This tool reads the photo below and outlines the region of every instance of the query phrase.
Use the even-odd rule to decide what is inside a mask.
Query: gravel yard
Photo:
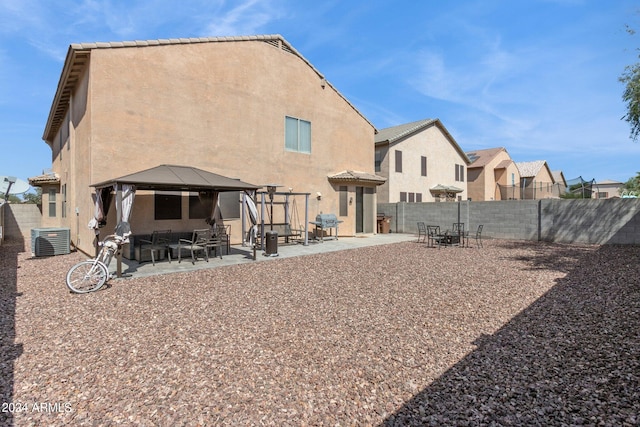
[[[112,281],[109,288],[88,295],[70,295],[63,281],[68,268],[83,257],[79,254],[34,259],[17,244],[0,245],[0,359],[1,425],[278,425],[640,425],[640,247],[564,245],[488,240],[483,248],[428,248],[423,244],[408,242],[174,274]]]

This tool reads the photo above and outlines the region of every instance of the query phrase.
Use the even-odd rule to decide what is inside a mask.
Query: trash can
[[[265,233],[266,244],[266,248],[265,255],[270,256],[274,256],[278,254],[278,231],[270,230]]]
[[[378,216],[378,233],[381,234],[386,234],[390,233],[390,222],[391,216]]]

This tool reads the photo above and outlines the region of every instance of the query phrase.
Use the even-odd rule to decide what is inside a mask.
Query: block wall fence
[[[443,229],[451,229],[453,222],[463,222],[468,230],[475,232],[479,224],[483,224],[483,236],[490,238],[542,241],[565,243],[614,244],[640,244],[640,199],[592,199],[578,200],[546,199],[542,200],[477,201],[377,204],[378,214],[383,213],[391,217],[390,228],[392,232],[417,234],[417,222],[422,221],[429,225],[438,225]],[[4,204],[3,209],[3,240],[23,239],[29,241],[31,228],[40,226],[40,211],[36,205],[14,205]]]
[[[615,244],[640,244],[640,199],[591,199],[573,200],[555,199],[533,200],[439,202],[421,203],[400,203],[378,204],[378,214],[384,214],[391,217],[390,228],[392,232],[403,233],[417,233],[417,222],[421,221],[429,225],[438,225],[443,229],[451,229],[454,222],[463,222],[466,228],[474,233],[478,226],[483,223],[483,237],[505,239],[543,241],[564,243]]]
[[[2,238],[0,242],[4,241],[21,240],[25,242],[30,242],[32,228],[39,228],[41,223],[41,211],[38,205],[34,204],[11,204],[5,203],[0,208],[0,227],[2,227]]]

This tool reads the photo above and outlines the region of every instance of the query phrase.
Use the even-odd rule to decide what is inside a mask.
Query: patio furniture
[[[478,247],[483,247],[482,240],[482,236],[483,224],[479,225],[477,230],[476,233],[475,240],[476,238],[476,243]]]
[[[438,226],[429,225],[428,227],[427,225],[427,243],[429,247],[434,247],[436,243],[440,246],[442,240],[442,236],[440,233],[440,227]]]
[[[222,260],[222,247],[227,245],[225,239],[226,234],[226,230],[225,226],[214,226],[211,230],[206,242],[204,245],[206,250],[207,256],[209,256],[212,248],[215,256],[219,256]]]
[[[171,255],[169,247],[171,240],[171,230],[156,230],[152,232],[151,240],[140,239],[140,258],[143,259],[142,254],[145,251],[150,251],[152,264],[155,265],[156,257],[155,255],[158,251],[158,259],[162,259],[165,253],[168,253],[169,261],[171,263]]]
[[[427,232],[427,228],[424,222],[419,222],[417,223],[418,231],[418,239],[417,243],[422,243],[426,242],[428,237]]]
[[[465,233],[465,224],[463,223],[453,223],[452,228],[452,236],[455,236],[459,247],[464,247],[465,241],[465,240],[468,236],[468,232]]]
[[[213,235],[219,238],[221,242],[222,246],[226,247],[227,255],[230,253],[230,243],[231,225],[215,225],[213,228]]]
[[[191,240],[185,239],[179,239],[178,244],[176,245],[170,245],[171,248],[177,250],[179,264],[181,261],[181,255],[184,250],[188,250],[191,254],[192,264],[195,264],[195,260],[197,259],[197,253],[202,251],[204,259],[208,262],[208,246],[211,235],[211,229],[197,229],[193,231]]]

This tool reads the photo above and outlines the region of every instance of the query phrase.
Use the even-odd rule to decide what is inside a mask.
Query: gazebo
[[[260,186],[247,183],[240,180],[227,177],[200,169],[194,167],[165,164],[91,185],[96,189],[95,213],[90,225],[97,229],[99,225],[105,218],[112,192],[115,191],[116,220],[118,225],[122,222],[128,222],[131,211],[136,190],[173,191],[185,191],[198,192],[202,194],[203,203],[210,208],[210,216],[207,221],[214,224],[219,217],[218,198],[219,192],[236,191],[256,191]],[[118,257],[118,276],[121,276],[121,259]]]

